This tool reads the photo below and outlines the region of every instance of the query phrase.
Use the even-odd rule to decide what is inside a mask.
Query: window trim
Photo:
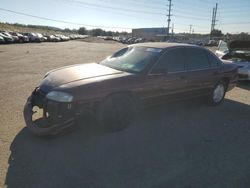
[[[213,53],[208,50],[209,49],[193,46],[173,46],[175,47],[170,47],[166,49],[165,48],[165,52],[163,52],[161,56],[152,66],[149,70],[148,73],[148,75],[154,76],[157,75],[163,75],[163,73],[153,73],[153,70],[155,67],[163,57],[169,50],[181,48],[184,49],[184,55],[187,57],[187,54],[186,49],[190,48],[193,49],[197,49],[202,50],[205,54],[209,64],[209,67],[207,68],[198,69],[192,70],[188,70],[188,65],[187,58],[185,58],[184,57],[185,61],[184,66],[184,71],[178,71],[168,72],[168,74],[172,74],[183,73],[199,71],[211,70],[220,68],[222,64],[219,58]],[[209,60],[208,53],[210,53],[216,60],[217,58],[217,67],[212,67],[210,62]]]

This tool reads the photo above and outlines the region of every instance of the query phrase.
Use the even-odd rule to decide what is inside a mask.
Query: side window
[[[184,71],[185,69],[184,50],[183,48],[179,48],[177,49],[171,49],[166,52],[160,59],[156,66],[154,67],[153,71],[154,73],[158,73],[164,71],[171,72]]]
[[[210,67],[209,63],[208,58],[205,51],[201,49],[197,48],[188,48],[186,49],[187,55],[187,64],[188,70],[194,70],[205,69]]]
[[[220,63],[218,59],[212,54],[211,53],[207,53],[210,64],[212,68],[218,67],[218,66]]]

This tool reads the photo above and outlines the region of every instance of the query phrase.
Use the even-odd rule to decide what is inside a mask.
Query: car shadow
[[[178,102],[150,108],[140,112],[134,123],[128,129],[114,133],[105,133],[96,128],[94,121],[89,121],[85,127],[82,121],[82,126],[69,133],[53,138],[41,138],[33,136],[25,127],[18,133],[10,146],[11,154],[9,158],[9,166],[5,182],[7,188],[24,187],[38,188],[63,187],[83,187],[87,188],[124,187],[163,187],[204,187],[250,187],[250,126],[249,122],[250,106],[242,103],[226,99],[222,105],[214,107],[204,105],[199,101]]]
[[[237,85],[237,87],[242,88],[240,89],[250,90],[250,81],[239,81]]]

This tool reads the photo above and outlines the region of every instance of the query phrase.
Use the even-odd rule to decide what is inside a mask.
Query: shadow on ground
[[[70,133],[54,138],[38,138],[31,135],[25,127],[13,140],[10,149],[9,167],[5,183],[8,188],[21,187],[41,188],[60,187],[108,188],[112,187],[119,188],[147,187],[160,188],[172,187],[187,188],[225,187],[240,188],[250,187],[250,125],[249,120],[250,106],[230,100],[226,100],[220,107],[209,107],[199,102],[180,102],[151,108],[140,113],[138,118],[132,126],[123,131],[115,133],[103,133],[92,127],[93,122],[89,122],[87,128],[82,127]]]

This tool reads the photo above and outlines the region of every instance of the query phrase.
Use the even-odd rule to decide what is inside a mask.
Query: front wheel
[[[226,90],[225,84],[224,82],[220,82],[216,84],[213,89],[209,97],[209,103],[212,105],[219,105],[223,100],[225,96]]]
[[[119,131],[125,129],[131,122],[134,118],[136,111],[136,106],[134,101],[129,95],[123,94],[116,94],[114,95],[109,97],[100,104],[97,110],[97,120],[99,125],[105,130],[114,132],[115,131]]]

